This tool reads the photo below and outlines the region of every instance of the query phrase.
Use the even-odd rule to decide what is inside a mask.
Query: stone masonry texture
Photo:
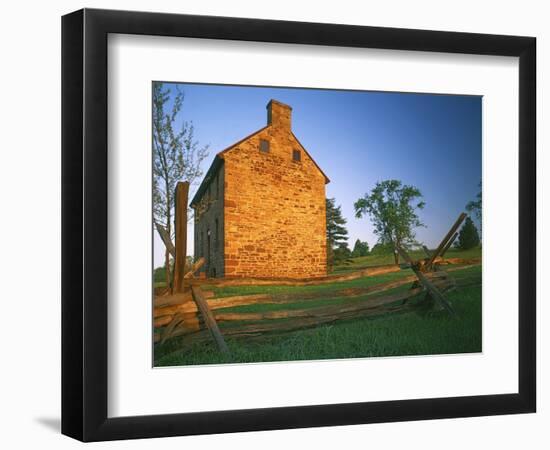
[[[273,100],[268,103],[268,125],[252,135],[220,153],[215,157],[223,160],[223,164],[218,164],[217,175],[209,176],[208,184],[212,184],[218,175],[223,181],[223,201],[218,201],[215,207],[195,219],[195,256],[201,256],[201,244],[204,253],[204,247],[200,235],[207,228],[212,230],[212,218],[223,219],[223,234],[217,251],[210,249],[216,276],[235,277],[275,277],[298,278],[321,277],[327,275],[326,246],[326,227],[325,184],[329,181],[291,131],[291,107]],[[197,203],[208,196],[208,186],[199,197],[194,199],[192,205],[197,212]],[[270,147],[267,151],[260,151],[260,141],[267,141]],[[212,276],[211,266],[207,275]],[[223,258],[223,268],[220,262]]]
[[[222,165],[208,180],[205,191],[202,197],[202,203],[203,209],[199,212],[195,207],[194,248],[195,261],[201,257],[205,257],[207,263],[201,268],[200,272],[204,272],[208,277],[224,277],[224,214],[223,201],[224,171]]]

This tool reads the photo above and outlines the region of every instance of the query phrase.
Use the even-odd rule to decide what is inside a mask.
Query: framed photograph
[[[83,441],[94,441],[536,412],[536,195],[536,38],[247,19],[84,9],[62,17],[62,287],[62,433]]]

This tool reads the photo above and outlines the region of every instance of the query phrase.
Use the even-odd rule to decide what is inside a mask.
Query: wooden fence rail
[[[203,295],[207,300],[210,309],[216,309],[267,303],[279,304],[294,303],[299,300],[345,297],[350,298],[359,297],[371,293],[382,292],[386,290],[399,287],[417,279],[416,275],[411,275],[394,281],[377,284],[361,288],[348,288],[327,292],[280,294],[253,294],[213,298],[215,294],[211,291],[203,291]],[[183,293],[167,296],[156,297],[154,301],[154,318],[181,313],[195,313],[199,310],[193,300],[191,291]],[[445,277],[445,272],[429,272],[424,275],[430,279],[435,279]],[[473,267],[478,264],[476,263],[460,267],[447,267],[446,272],[452,272]],[[465,261],[478,261],[476,260],[460,260]]]
[[[215,314],[216,320],[220,322],[243,321],[248,321],[252,323],[222,329],[223,336],[235,338],[258,336],[266,334],[273,334],[282,333],[315,327],[335,322],[380,316],[391,313],[411,311],[417,307],[408,303],[408,301],[426,291],[422,288],[417,288],[408,292],[380,298],[371,304],[340,306],[332,308],[319,308],[314,311],[308,310],[289,310],[285,320],[270,320],[284,317],[276,317],[275,313],[223,313]],[[185,336],[189,343],[208,340],[208,332],[204,326],[197,331],[191,330],[182,324],[172,331],[171,337]],[[156,336],[155,341],[160,340]]]
[[[252,294],[213,298],[213,292],[207,291],[203,291],[205,297],[209,297],[207,300],[208,306],[213,310],[218,309],[257,304],[284,304],[295,303],[299,301],[333,298],[353,298],[385,291],[408,284],[416,279],[416,275],[404,277],[398,280],[372,285],[367,287],[351,288],[347,288],[326,292],[313,292],[270,294]],[[168,314],[185,313],[196,313],[198,310],[190,295],[175,295],[171,297],[163,297],[163,303],[160,303],[154,310],[154,317],[160,317]],[[435,272],[426,275],[429,279],[447,278],[446,272]]]
[[[163,343],[172,337],[190,335],[186,342],[195,342],[210,338],[214,340],[222,353],[230,353],[223,336],[240,337],[260,336],[266,333],[278,333],[313,327],[333,322],[368,317],[412,310],[420,304],[431,304],[429,300],[433,299],[452,316],[456,316],[453,306],[443,294],[457,285],[456,281],[450,278],[448,272],[470,267],[480,263],[480,259],[465,260],[457,258],[446,259],[442,258],[457,237],[459,228],[467,215],[461,213],[433,253],[423,246],[427,259],[413,261],[405,249],[397,245],[396,249],[405,260],[414,274],[393,281],[360,287],[338,288],[338,284],[329,291],[278,293],[262,293],[214,298],[213,292],[203,289],[204,285],[214,288],[234,286],[319,286],[401,271],[401,266],[392,264],[373,267],[363,267],[355,271],[318,278],[296,279],[270,279],[248,278],[226,279],[196,279],[195,274],[206,261],[202,258],[186,270],[187,212],[188,183],[178,183],[175,194],[176,204],[176,233],[175,246],[171,245],[170,237],[160,224],[156,224],[159,232],[175,262],[172,282],[162,293],[154,298],[154,312],[155,342]],[[227,311],[228,308],[249,305],[268,305],[296,304],[292,307],[285,307],[259,312]],[[479,283],[480,279],[460,281],[465,286]],[[462,263],[463,267],[446,267],[447,271],[441,271],[440,266]],[[408,289],[391,292],[411,282],[415,283]],[[329,304],[318,304],[319,300],[337,301]],[[414,299],[424,293],[424,302]],[[220,328],[218,323],[227,324]]]
[[[190,285],[212,285],[217,287],[254,285],[261,286],[271,285],[284,286],[302,286],[326,284],[343,281],[348,281],[369,276],[379,275],[401,271],[400,265],[383,265],[374,267],[370,267],[352,272],[318,278],[295,279],[289,278],[230,278],[194,279],[188,280]]]
[[[189,343],[214,338],[220,349],[227,352],[224,337],[243,337],[258,336],[268,333],[278,333],[316,326],[333,322],[413,310],[418,302],[411,303],[412,299],[429,291],[426,286],[419,285],[409,289],[390,293],[386,292],[401,287],[417,279],[417,274],[400,279],[359,288],[336,289],[330,292],[255,294],[214,298],[212,292],[200,290],[199,286],[193,286],[190,300],[188,293],[179,294],[154,309],[154,325],[162,331],[155,335],[155,342],[164,342],[170,338],[187,335],[185,339]],[[457,284],[445,271],[423,273],[424,277],[441,293],[454,288]],[[226,311],[225,309],[239,306],[263,304],[283,305],[281,309],[259,312],[244,312]],[[478,285],[482,282],[479,276],[462,278],[457,286],[467,286]],[[316,301],[321,299],[339,299],[337,304],[307,306],[308,300]],[[284,305],[303,301],[304,307],[285,309]],[[196,302],[196,298],[203,302],[210,313],[203,311]],[[462,267],[453,267],[450,271],[462,270]],[[228,325],[219,328],[218,323]],[[170,304],[179,300],[183,302]]]

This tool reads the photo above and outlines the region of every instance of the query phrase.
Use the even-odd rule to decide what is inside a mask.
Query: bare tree
[[[177,181],[188,181],[192,186],[202,175],[201,163],[208,155],[208,145],[200,146],[198,142],[194,137],[194,128],[192,123],[181,119],[180,115],[184,100],[184,93],[177,85],[167,86],[161,82],[154,82],[152,99],[153,119],[153,144],[153,214],[155,227],[166,246],[165,257],[166,281],[168,286],[171,280],[170,251],[173,247],[174,231],[174,198]],[[166,242],[167,236],[171,242]]]

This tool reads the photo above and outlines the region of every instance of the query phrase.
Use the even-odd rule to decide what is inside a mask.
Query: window
[[[298,150],[293,150],[292,159],[297,162],[301,161],[301,152]]]
[[[264,153],[268,153],[270,148],[270,144],[269,141],[262,139],[260,141],[260,151]]]

